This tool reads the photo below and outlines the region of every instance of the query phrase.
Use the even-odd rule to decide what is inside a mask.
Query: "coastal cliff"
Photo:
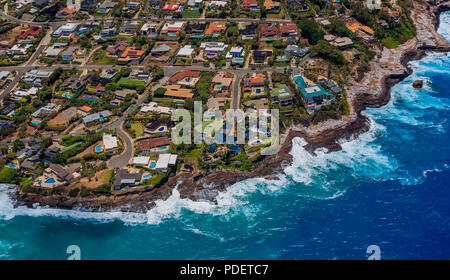
[[[165,185],[154,189],[138,188],[116,192],[110,196],[75,198],[62,195],[43,196],[35,194],[29,194],[25,197],[17,197],[17,205],[23,205],[32,206],[37,204],[60,208],[71,208],[78,207],[86,210],[105,211],[113,209],[117,210],[142,212],[154,206],[156,200],[169,198],[175,186],[182,196],[195,200],[203,199],[213,201],[219,192],[225,190],[227,186],[245,179],[260,176],[270,176],[283,170],[283,166],[290,164],[291,160],[292,138],[301,137],[308,143],[305,148],[312,153],[319,148],[325,148],[330,152],[340,150],[339,141],[349,140],[368,130],[369,126],[368,120],[360,113],[368,107],[380,107],[388,103],[390,99],[390,89],[395,84],[408,76],[412,72],[407,66],[409,61],[422,58],[427,51],[450,51],[450,43],[435,30],[439,23],[439,13],[450,9],[450,4],[446,1],[414,1],[414,8],[410,13],[416,25],[416,37],[395,49],[388,49],[378,50],[376,57],[372,60],[370,69],[360,82],[351,78],[346,85],[350,114],[339,120],[332,120],[310,127],[291,126],[281,138],[281,147],[279,153],[275,156],[269,157],[257,163],[252,171],[218,170],[196,177],[189,173],[181,173],[171,178]]]

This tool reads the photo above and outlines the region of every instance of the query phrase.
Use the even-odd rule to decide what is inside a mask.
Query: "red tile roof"
[[[153,148],[164,146],[166,146],[170,144],[170,140],[168,137],[164,136],[164,137],[153,138],[142,140],[139,141],[139,146],[140,144],[141,149],[145,150],[149,150]]]
[[[42,32],[42,28],[37,26],[30,26],[25,32],[18,37],[21,39],[25,39],[29,37],[30,36],[37,36]]]
[[[260,24],[260,32],[262,36],[273,36],[277,34],[278,30],[277,26],[275,24],[273,25],[264,24]]]
[[[177,82],[182,79],[188,77],[199,77],[200,75],[200,71],[194,70],[184,70],[172,76],[169,80],[171,82]]]
[[[68,14],[72,14],[76,13],[76,10],[75,9],[67,8],[67,7],[57,12],[57,14],[61,14],[64,13]]]
[[[297,25],[295,24],[283,24],[285,25],[281,25],[280,29],[282,34],[284,33],[288,33],[292,31],[293,31],[297,32]]]

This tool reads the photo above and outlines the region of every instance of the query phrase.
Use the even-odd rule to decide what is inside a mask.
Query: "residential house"
[[[263,87],[265,84],[265,75],[262,73],[253,73],[251,77],[247,78],[244,79],[244,90],[246,91],[251,90],[252,87]]]
[[[106,49],[106,53],[108,54],[106,55],[119,57],[128,47],[128,44],[129,43],[121,41],[123,42],[119,42],[114,45],[109,45]]]
[[[55,57],[59,55],[67,45],[67,43],[65,42],[57,42],[47,48],[44,52],[46,56],[51,57]]]
[[[166,92],[163,94],[167,97],[172,97],[182,99],[187,99],[192,98],[194,94],[193,94],[191,89],[181,88],[181,86],[179,85],[168,85],[164,88],[166,88]]]
[[[272,51],[270,50],[254,50],[253,53],[253,59],[254,63],[265,63],[268,58],[272,56]]]
[[[63,36],[69,36],[76,32],[78,29],[80,25],[79,23],[70,23],[70,22],[61,26],[56,30],[52,33],[52,37],[56,37],[57,38]]]
[[[20,39],[24,40],[29,38],[30,37],[37,38],[42,32],[42,28],[37,26],[30,26],[26,31],[19,36],[19,40]]]
[[[168,115],[172,114],[173,110],[172,108],[161,106],[159,105],[155,102],[151,102],[147,104],[145,104],[142,106],[140,111],[143,113],[154,112],[161,114],[168,114]]]
[[[139,59],[144,55],[145,51],[143,50],[139,50],[134,47],[127,47],[120,56],[121,57],[117,60],[127,62]]]
[[[226,61],[236,63],[243,63],[244,61],[245,52],[243,47],[242,47],[234,46],[236,47],[232,47],[226,55]]]
[[[132,33],[134,34],[139,27],[139,23],[136,21],[127,21],[123,22],[119,29],[120,31],[120,33]]]
[[[150,157],[146,156],[138,156],[133,158],[132,164],[135,165],[146,167],[150,166],[149,165],[150,159]]]
[[[205,31],[204,36],[207,38],[215,38],[219,37],[222,32],[226,30],[226,26],[224,23],[218,22],[211,22],[208,27]]]
[[[219,56],[225,53],[225,52],[228,47],[229,46],[222,42],[202,42],[200,46],[201,49],[204,49],[204,56],[208,58],[214,58]]]
[[[306,55],[310,50],[310,49],[311,48],[307,47],[302,48],[296,45],[288,45],[284,50],[284,54],[287,55],[291,55],[294,57],[302,57]]]
[[[141,140],[138,141],[140,148],[145,152],[153,152],[161,148],[160,151],[163,151],[162,147],[166,147],[170,145],[170,140],[167,136],[163,136],[163,137],[152,138]]]
[[[77,48],[78,47],[70,46],[68,48],[61,53],[61,56],[62,60],[68,62],[72,61],[74,57],[74,53]]]
[[[246,9],[248,9],[253,12],[257,12],[260,11],[259,5],[257,0],[245,0],[241,1],[241,8]]]
[[[157,22],[149,22],[151,23],[146,23],[141,27],[140,32],[139,32],[141,36],[145,36],[148,38],[156,38],[157,35],[160,27],[161,25],[161,23]]]
[[[166,4],[160,9],[167,14],[174,13],[178,13],[183,11],[183,6],[179,5],[180,4],[176,4],[168,3],[170,4]]]
[[[117,137],[110,134],[104,134],[102,138],[103,144],[104,147],[106,151],[112,151],[117,149],[118,147],[118,142]]]
[[[57,12],[55,16],[58,18],[65,18],[69,16],[73,16],[76,12],[76,10],[74,9],[72,9],[68,7],[67,7]]]
[[[203,0],[188,0],[187,5],[189,6],[187,7],[194,8],[198,8],[203,2]]]
[[[261,24],[259,25],[260,37],[263,40],[276,40],[278,36],[278,28],[277,24],[273,23],[271,24]]]
[[[110,117],[111,116],[111,112],[107,110],[105,110],[103,111],[91,114],[83,118],[82,120],[85,126],[89,126],[93,124],[97,121],[103,121]]]
[[[116,6],[117,2],[113,2],[109,0],[105,0],[102,4],[98,5],[98,13],[105,14],[109,13],[110,10]]]
[[[171,48],[166,44],[162,44],[157,47],[156,47],[151,50],[151,55],[155,57],[158,57],[163,55],[169,52],[170,52]]]
[[[75,178],[71,172],[70,171],[70,170],[58,164],[53,164],[52,162],[46,170],[46,172],[56,175],[57,178],[62,181],[73,182],[73,181]]]
[[[340,50],[344,50],[352,47],[353,46],[353,42],[350,38],[346,37],[339,37],[329,34],[328,34],[324,36],[324,39],[330,43],[330,44],[339,48]]]
[[[48,104],[42,107],[35,111],[32,115],[32,117],[37,118],[43,119],[47,119],[53,117],[59,110],[61,106],[53,103],[48,103]]]
[[[274,1],[270,0],[264,0],[264,6],[267,13],[279,13],[280,11],[280,7],[281,3],[279,2]]]
[[[180,32],[183,28],[185,24],[185,22],[177,22],[169,23],[171,22],[166,22],[161,29],[160,34],[162,35],[166,35],[177,39]]]
[[[271,91],[271,97],[273,101],[272,103],[273,105],[284,106],[288,106],[293,104],[293,100],[294,96],[288,86],[284,85],[281,85]]]
[[[298,39],[298,29],[296,24],[294,23],[290,24],[283,24],[281,25],[280,30],[281,36],[284,41],[297,41]]]
[[[303,100],[309,113],[313,113],[315,111],[320,109],[324,105],[330,105],[335,98],[331,94],[331,93],[327,91],[320,85],[308,86],[301,75],[297,75],[290,78],[296,83],[298,88],[300,91]]]
[[[118,169],[115,175],[115,179],[113,183],[114,190],[119,190],[123,187],[128,186],[128,187],[132,186],[136,186],[140,184],[142,176],[143,175],[139,172],[131,172],[127,169]]]
[[[182,57],[192,57],[192,56],[194,52],[194,48],[190,45],[186,45],[184,46],[178,50],[177,56]]]
[[[155,167],[155,170],[162,172],[167,172],[169,168],[170,167],[174,167],[176,166],[177,156],[176,154],[170,154],[164,153],[166,154],[160,154],[158,158],[158,160]]]
[[[165,133],[169,131],[169,129],[173,127],[174,126],[174,122],[169,119],[158,119],[154,121],[151,121],[153,122],[147,124],[144,130],[145,133],[152,134]]]
[[[168,81],[171,84],[175,84],[179,82],[180,80],[194,78],[199,78],[201,72],[196,70],[184,70],[180,72],[179,72],[171,77]]]
[[[233,78],[229,76],[226,73],[222,72],[218,72],[213,78],[211,82],[213,86],[215,92],[225,92],[229,91],[233,81]]]
[[[204,23],[189,23],[186,27],[185,29],[185,33],[191,35],[196,38],[200,38],[203,37],[203,33],[205,32],[206,26],[208,24]]]
[[[99,1],[97,0],[85,0],[81,2],[80,9],[82,11],[89,11],[95,9],[97,6]]]

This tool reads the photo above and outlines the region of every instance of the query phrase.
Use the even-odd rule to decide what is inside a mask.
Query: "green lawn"
[[[387,47],[393,49],[398,47],[399,46],[399,42],[395,39],[391,37],[388,37],[384,39],[383,38],[382,43]]]
[[[201,156],[202,154],[202,149],[198,148],[200,149],[195,149],[191,150],[186,153],[186,158],[197,158]]]
[[[144,131],[145,128],[143,124],[139,122],[135,122],[131,123],[131,131],[132,129],[135,133],[135,137],[139,137],[143,135]]]
[[[106,51],[102,49],[98,49],[93,55],[93,63],[97,65],[107,65],[116,64],[117,60],[117,58],[111,57],[106,56]]]
[[[134,80],[127,78],[122,78],[118,81],[118,85],[121,87],[122,87],[130,89],[135,89],[140,86],[144,86],[145,88],[146,83],[143,81],[138,80]]]
[[[169,104],[173,103],[173,99],[171,98],[159,97],[155,97],[151,100],[155,102],[159,102]]]
[[[72,149],[82,144],[84,142],[80,142],[73,144],[69,146],[65,147],[60,151],[63,152],[64,152]]]
[[[182,16],[184,17],[182,18],[191,17],[200,17],[201,15],[199,11],[197,10],[186,9],[185,11],[184,9]]]

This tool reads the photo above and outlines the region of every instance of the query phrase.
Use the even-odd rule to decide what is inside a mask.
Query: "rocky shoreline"
[[[293,138],[300,137],[306,140],[307,144],[305,148],[312,153],[319,148],[325,148],[330,152],[341,150],[339,142],[352,139],[367,131],[370,127],[368,120],[361,112],[368,107],[378,108],[387,104],[390,99],[390,91],[393,86],[411,74],[412,70],[408,66],[409,61],[421,59],[427,51],[440,52],[450,52],[450,43],[436,32],[439,22],[440,13],[450,9],[450,2],[436,0],[427,2],[414,1],[414,8],[411,12],[417,28],[417,34],[415,38],[393,50],[385,49],[379,52],[377,57],[371,62],[371,69],[364,77],[362,81],[350,80],[346,87],[350,109],[350,115],[338,120],[331,120],[314,127],[307,128],[292,126],[281,136],[280,151],[276,156],[269,157],[257,163],[252,171],[219,170],[206,174],[200,178],[196,178],[189,173],[182,173],[172,178],[163,186],[153,189],[137,188],[116,192],[110,196],[76,198],[60,195],[43,196],[36,194],[29,194],[25,197],[16,197],[16,206],[21,205],[32,207],[37,204],[44,206],[69,209],[76,208],[88,211],[106,211],[115,210],[137,212],[144,212],[155,206],[155,201],[167,199],[172,193],[173,188],[177,188],[180,193],[181,198],[215,201],[217,194],[236,182],[255,177],[265,177],[273,179],[274,174],[282,172],[284,166],[288,165],[292,160],[291,151]]]

